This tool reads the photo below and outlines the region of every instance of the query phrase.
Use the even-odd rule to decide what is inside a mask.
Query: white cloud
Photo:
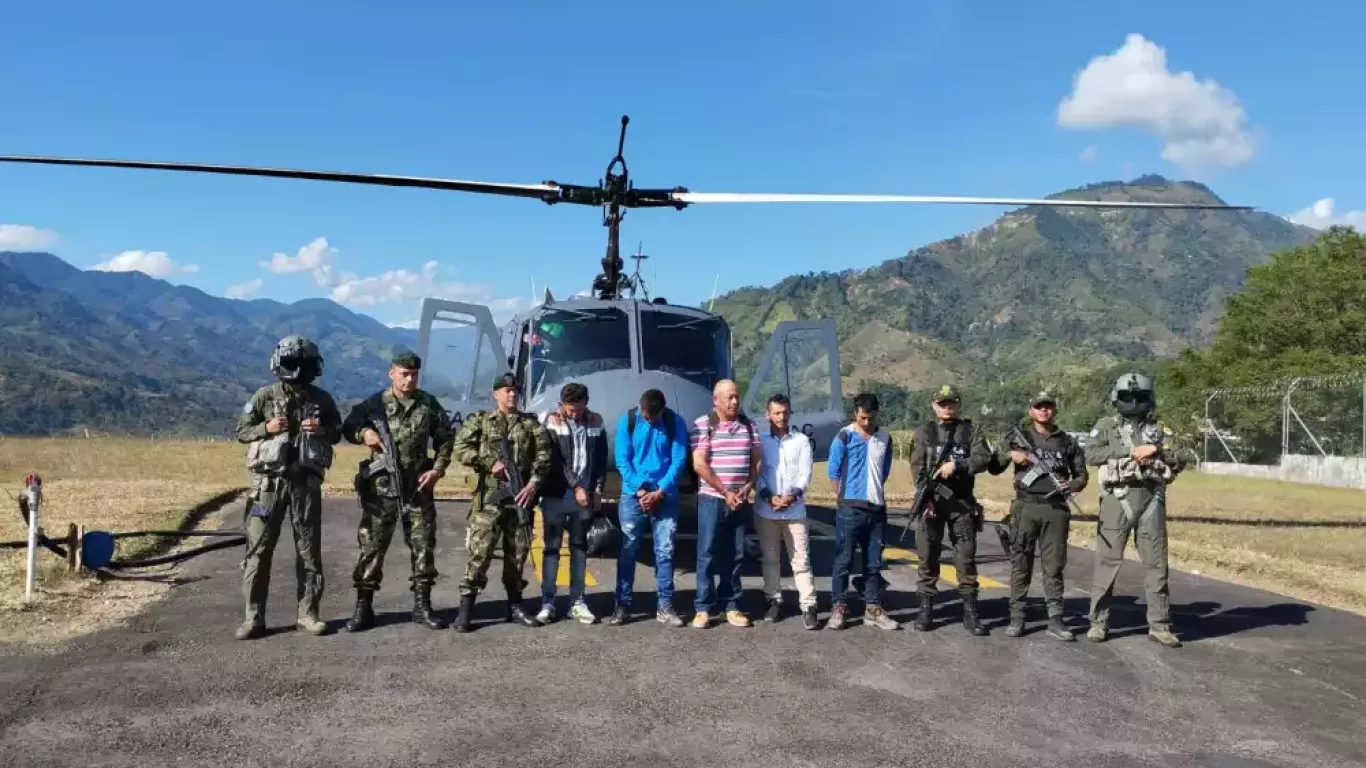
[[[1082,162],[1092,162],[1098,157],[1098,148],[1093,145],[1087,147],[1081,152],[1079,157]]]
[[[1256,141],[1246,127],[1246,114],[1236,95],[1210,78],[1200,82],[1190,70],[1174,73],[1168,70],[1165,50],[1140,34],[1131,33],[1114,53],[1094,57],[1074,78],[1072,93],[1060,102],[1056,119],[1061,127],[1078,130],[1135,127],[1155,135],[1164,142],[1161,158],[1182,166],[1222,165],[1237,166],[1249,161],[1257,152]]]
[[[1320,230],[1336,225],[1352,227],[1362,233],[1366,233],[1366,211],[1358,210],[1347,211],[1337,215],[1334,214],[1335,202],[1334,198],[1322,198],[1309,207],[1303,209],[1285,218],[1295,223]]]
[[[331,299],[341,304],[359,307],[372,307],[386,303],[414,303],[426,298],[436,298],[484,305],[488,306],[496,322],[501,324],[517,313],[535,306],[525,297],[496,298],[491,286],[484,284],[453,282],[443,282],[438,279],[439,262],[428,261],[419,273],[404,269],[389,270],[377,276],[360,277],[352,273],[344,273],[334,282],[330,295]]]
[[[122,252],[108,261],[98,264],[90,269],[97,271],[118,272],[138,271],[155,278],[163,279],[180,273],[193,273],[199,270],[198,265],[179,265],[165,252],[152,252],[136,250]]]
[[[25,225],[0,224],[0,249],[11,250],[27,250],[53,247],[59,242],[60,238],[56,232]]]
[[[328,287],[336,283],[330,271],[336,255],[336,249],[329,246],[325,238],[319,237],[300,248],[295,256],[289,256],[283,253],[275,253],[271,260],[257,262],[261,267],[272,273],[283,274],[310,271],[316,284],[321,287]]]
[[[238,299],[247,299],[259,290],[263,286],[263,281],[259,277],[246,282],[230,285],[226,288],[224,294],[227,298]]]

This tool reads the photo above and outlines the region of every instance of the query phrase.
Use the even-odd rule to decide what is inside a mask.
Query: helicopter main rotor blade
[[[197,164],[172,162],[115,160],[25,156],[0,156],[1,162],[150,169],[328,181],[388,186],[411,187],[492,194],[531,198],[543,198],[560,194],[560,187],[547,184],[519,184],[389,175],[265,168],[240,166]]]
[[[670,197],[678,202],[692,204],[725,203],[917,203],[940,204],[982,204],[986,205],[1124,208],[1242,210],[1252,210],[1252,206],[1237,206],[1203,203],[1186,203],[1009,198],[921,196],[901,195],[720,193],[675,192]]]

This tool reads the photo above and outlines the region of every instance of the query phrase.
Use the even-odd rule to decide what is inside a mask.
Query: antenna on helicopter
[[[630,257],[637,263],[631,277],[626,280],[631,292],[631,299],[635,298],[637,291],[644,293],[645,298],[648,302],[650,298],[645,282],[644,278],[640,271],[641,261],[650,257],[643,253],[643,243],[638,243],[638,248],[636,253]]]

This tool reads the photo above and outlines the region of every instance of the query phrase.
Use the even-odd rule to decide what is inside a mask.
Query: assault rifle
[[[504,466],[508,479],[506,484],[501,484],[486,498],[486,502],[496,505],[506,500],[512,501],[518,512],[518,524],[530,531],[532,526],[531,513],[529,509],[516,502],[517,497],[523,489],[524,485],[519,469],[513,461],[506,436],[502,436],[499,443],[499,457]]]
[[[933,497],[944,499],[952,498],[952,492],[935,474],[940,466],[946,461],[954,444],[952,440],[946,440],[935,459],[928,467],[921,467],[916,480],[916,492],[910,509],[908,521],[898,541],[904,540],[907,529],[913,526],[924,515],[927,502]]]
[[[368,402],[367,406],[371,423],[381,439],[382,454],[376,456],[372,456],[365,464],[362,474],[366,479],[387,473],[390,475],[393,489],[401,503],[406,503],[407,497],[403,492],[402,474],[397,451],[386,417],[375,406],[375,402]]]
[[[1047,495],[1051,497],[1055,494],[1061,495],[1077,515],[1081,515],[1082,511],[1075,498],[1074,494],[1049,466],[1045,457],[1021,431],[1017,420],[1012,423],[1011,431],[1013,439],[1011,443],[1018,443],[1020,448],[1028,452],[1034,459],[1032,467],[1026,471],[1021,481],[1022,487],[1028,487],[1041,475],[1047,475],[1054,489]]]

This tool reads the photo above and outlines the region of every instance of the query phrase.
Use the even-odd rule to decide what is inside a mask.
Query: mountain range
[[[795,275],[769,287],[746,287],[717,297],[713,309],[725,316],[733,328],[737,373],[742,380],[753,374],[769,331],[781,320],[834,318],[837,324],[845,393],[852,393],[860,382],[892,384],[914,392],[947,382],[962,384],[1073,376],[1128,361],[1168,358],[1184,348],[1207,346],[1218,326],[1225,298],[1242,286],[1246,268],[1267,261],[1272,253],[1312,241],[1317,232],[1272,214],[1250,211],[1060,208],[1030,205],[1005,214],[984,229],[923,246],[869,268]],[[1206,185],[1149,175],[1129,181],[1103,182],[1054,194],[1050,198],[1225,204]]]
[[[254,389],[271,380],[268,359],[281,336],[297,332],[314,340],[324,350],[326,386],[339,401],[358,398],[384,385],[392,347],[417,343],[415,331],[390,327],[324,299],[309,299],[287,304],[265,299],[241,300],[216,297],[191,287],[173,285],[138,272],[84,271],[49,253],[0,252],[0,434],[55,434],[78,428],[146,433],[224,434]]]
[[[1155,360],[1210,342],[1226,297],[1240,288],[1246,268],[1267,261],[1271,253],[1310,242],[1317,232],[1268,213],[1246,212],[1059,208],[1032,206],[1009,212],[981,230],[917,248],[873,267],[791,276],[772,286],[742,288],[717,297],[712,308],[731,323],[738,378],[748,380],[770,331],[781,319],[836,319],[846,394],[866,382],[916,391],[949,381],[961,384],[1083,375],[1126,360]],[[271,380],[267,362],[279,337],[295,332],[315,339],[325,353],[324,384],[342,406],[384,386],[391,348],[416,345],[416,331],[390,327],[324,298],[290,302],[222,298],[137,273],[82,270],[49,253],[0,252],[0,434],[54,434],[83,429],[149,434],[229,434],[235,415],[257,387]],[[1103,182],[1053,195],[1062,198],[1222,203],[1204,184],[1146,176],[1127,182]],[[438,338],[424,370],[424,388],[446,389],[469,373],[458,329]]]

